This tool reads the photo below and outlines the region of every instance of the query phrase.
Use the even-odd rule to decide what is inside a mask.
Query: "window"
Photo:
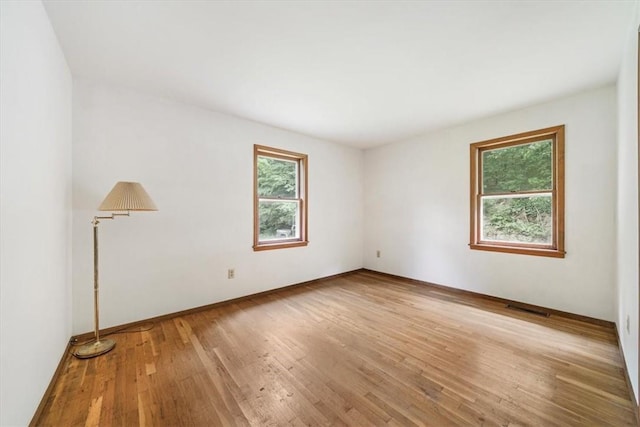
[[[475,249],[564,258],[564,126],[549,128],[471,144],[470,248]]]
[[[307,245],[307,155],[282,150],[254,144],[254,251]]]

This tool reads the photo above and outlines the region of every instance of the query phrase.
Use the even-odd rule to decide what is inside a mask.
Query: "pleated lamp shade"
[[[97,210],[104,211],[157,211],[157,208],[152,200],[140,183],[134,182],[118,182],[106,197]]]

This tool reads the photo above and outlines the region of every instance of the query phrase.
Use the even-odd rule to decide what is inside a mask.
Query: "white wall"
[[[91,219],[98,204],[117,180],[141,180],[161,210],[101,223],[102,326],[120,324],[359,268],[363,264],[368,268],[615,321],[622,332],[626,314],[631,316],[631,333],[621,336],[629,370],[637,393],[638,322],[638,242],[636,105],[635,101],[637,40],[632,33],[618,84],[619,133],[616,153],[616,89],[609,87],[471,123],[366,152],[363,160],[361,151],[119,88],[77,80],[73,89],[73,186],[71,180],[71,76],[41,3],[1,1],[0,6],[1,53],[0,180],[0,305],[0,425],[24,425],[30,420],[57,365],[69,335],[92,330],[92,280]],[[471,142],[563,123],[567,125],[567,256],[564,260],[468,250],[468,147]],[[309,247],[252,252],[252,147],[254,143],[309,153],[310,182]],[[617,301],[614,295],[616,235],[618,256]],[[71,256],[71,193],[73,188],[73,251]],[[225,270],[236,268],[236,278],[228,281]],[[617,234],[615,224],[616,188],[618,195]],[[616,154],[620,164],[616,186]]]
[[[639,296],[638,289],[639,283],[638,268],[640,257],[639,251],[638,230],[638,112],[637,82],[638,76],[637,62],[638,42],[638,26],[640,22],[640,9],[636,3],[636,20],[630,29],[618,81],[618,163],[617,214],[617,283],[616,320],[627,365],[627,369],[631,379],[636,397],[638,397],[638,312]],[[629,331],[625,326],[629,316]]]
[[[0,7],[0,183],[0,342],[0,425],[26,425],[31,420],[63,353],[71,331],[70,257],[71,229],[71,119],[72,84],[70,72],[41,2],[17,2],[1,1]]]
[[[90,221],[97,212],[97,207],[117,180],[141,181],[160,210],[152,213],[132,213],[132,217],[100,223],[101,325],[106,327],[190,308],[360,268],[362,263],[362,151],[353,149],[236,118],[110,86],[74,80],[73,189],[73,332],[78,333],[92,330],[92,238]],[[260,144],[309,154],[309,245],[305,247],[253,252],[253,144]],[[236,279],[227,279],[227,268],[235,268]]]
[[[608,320],[614,320],[616,145],[616,87],[606,87],[524,109],[480,120],[403,142],[369,150],[365,154],[365,235],[364,264],[365,268]],[[473,250],[469,250],[469,145],[475,142],[565,123],[566,177],[566,258],[561,259]],[[381,250],[381,258],[374,256],[377,249]]]

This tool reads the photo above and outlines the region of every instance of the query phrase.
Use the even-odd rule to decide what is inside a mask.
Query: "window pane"
[[[507,193],[517,191],[528,191],[551,190],[553,179],[552,157],[553,145],[552,139],[504,148],[482,151],[482,190],[483,194]]]
[[[267,157],[258,156],[258,197],[269,197],[276,198],[280,197],[287,198],[297,198],[297,162]]]
[[[300,238],[300,229],[299,225],[300,211],[300,203],[297,201],[269,201],[259,200],[259,241],[263,241]]]
[[[552,245],[552,228],[553,222],[551,193],[530,196],[495,197],[481,197],[481,240],[516,243],[530,243]]]

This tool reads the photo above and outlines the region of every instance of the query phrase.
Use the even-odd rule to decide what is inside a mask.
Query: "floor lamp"
[[[73,352],[74,356],[83,359],[95,357],[106,353],[115,347],[115,341],[111,339],[101,339],[99,333],[99,282],[98,267],[99,263],[98,252],[98,226],[100,220],[113,219],[118,216],[129,216],[131,211],[156,211],[157,209],[154,203],[142,186],[136,182],[118,182],[100,205],[98,210],[103,211],[110,211],[114,212],[109,216],[95,216],[92,221],[93,227],[94,271],[94,333],[95,339],[88,343],[77,347]],[[115,213],[114,211],[126,211],[126,213]]]

